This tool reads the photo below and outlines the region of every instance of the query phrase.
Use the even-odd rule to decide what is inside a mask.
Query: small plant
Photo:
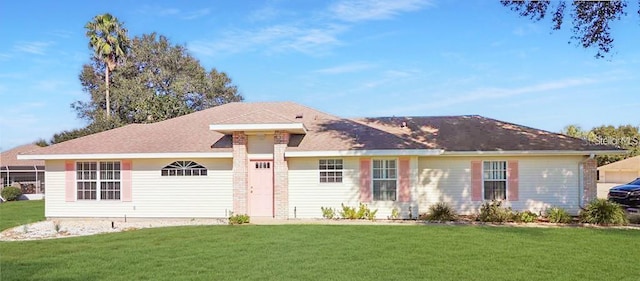
[[[1,196],[7,201],[16,201],[22,194],[21,188],[12,186],[5,186],[0,193]]]
[[[336,214],[334,209],[330,207],[321,207],[322,214],[323,218],[328,219],[332,219],[334,218]]]
[[[580,218],[582,222],[586,223],[602,225],[624,225],[628,223],[626,215],[623,209],[619,204],[609,201],[605,199],[594,199],[581,210],[580,214]]]
[[[399,217],[400,213],[398,208],[396,207],[394,207],[391,212],[391,214],[390,219],[395,220],[397,220]]]
[[[635,213],[633,214],[628,214],[627,218],[629,223],[632,224],[640,224],[640,213]]]
[[[457,215],[450,205],[444,202],[438,202],[438,203],[429,207],[429,210],[426,216],[426,220],[431,221],[451,221],[456,220]]]
[[[341,204],[342,209],[339,213],[342,218],[345,219],[357,219],[357,214],[355,208],[348,206],[343,205],[345,204]]]
[[[377,210],[371,211],[366,204],[360,203],[358,209],[354,207],[346,206],[343,204],[341,204],[342,209],[339,213],[343,219],[352,219],[350,220],[359,219],[365,219],[374,220]]]
[[[23,233],[28,233],[29,231],[28,225],[24,224],[26,225],[23,225]]]
[[[515,222],[524,223],[531,223],[535,222],[538,218],[538,216],[536,213],[526,210],[528,211],[514,213],[513,218]]]
[[[512,217],[512,212],[510,208],[505,208],[501,207],[501,201],[492,201],[490,202],[486,202],[481,206],[480,210],[480,214],[478,215],[478,219],[483,222],[494,222],[501,223],[509,221]]]
[[[236,215],[232,214],[229,218],[229,224],[232,225],[241,224],[245,224],[250,222],[250,219],[248,215],[244,214],[238,214]]]
[[[378,210],[377,209],[372,211],[370,209],[366,214],[366,219],[371,220],[369,221],[374,221],[375,219],[376,214]]]
[[[54,229],[56,233],[59,233],[61,229],[61,226],[59,221],[55,221],[53,222],[54,226]]]
[[[550,208],[546,211],[547,215],[547,219],[552,223],[570,223],[572,220],[572,218],[566,210],[562,208],[558,207],[554,207]]]

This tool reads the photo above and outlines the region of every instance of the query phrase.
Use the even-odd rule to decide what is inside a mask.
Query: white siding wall
[[[338,210],[342,203],[351,206],[357,206],[360,198],[359,189],[359,159],[354,157],[343,158],[343,183],[319,183],[318,160],[330,158],[288,158],[289,178],[289,217],[293,219],[295,207],[295,217],[300,218],[322,218],[321,207],[331,207]]]
[[[296,218],[322,218],[321,207],[331,207],[335,209],[337,215],[342,204],[353,207],[358,207],[360,202],[360,157],[344,157],[342,158],[288,158],[289,172],[289,217],[294,219],[294,210]],[[367,204],[371,210],[378,210],[375,218],[384,219],[390,216],[394,208],[398,208],[403,218],[408,218],[410,209],[414,217],[418,215],[417,201],[403,203],[388,201],[374,201]],[[343,159],[343,183],[319,183],[318,159]],[[416,187],[417,172],[417,157],[412,157],[410,163],[412,180],[410,185]],[[416,198],[417,189],[412,188],[412,198]],[[384,159],[399,159],[388,157]]]
[[[65,180],[64,161],[46,161],[46,175],[47,187],[45,205],[45,216],[50,217],[125,217],[180,217],[184,218],[207,217],[226,217],[228,210],[232,210],[232,159],[152,159],[148,160],[132,160],[132,202],[108,201],[85,201],[65,202]],[[196,177],[162,177],[159,172],[164,166],[178,160],[192,160],[208,168],[208,175]]]
[[[499,158],[491,157],[481,158],[459,157],[423,157],[419,159],[419,176],[418,197],[421,212],[426,212],[429,206],[438,202],[449,202],[459,213],[468,214],[477,212],[481,202],[471,202],[470,161],[475,160],[500,160],[504,161],[513,160],[518,160],[519,166],[519,200],[514,202],[505,202],[504,207],[511,207],[515,210],[530,210],[534,212],[541,212],[552,206],[561,207],[576,215],[579,209],[579,189],[580,179],[579,164],[584,158],[579,156],[547,157],[507,157]]]

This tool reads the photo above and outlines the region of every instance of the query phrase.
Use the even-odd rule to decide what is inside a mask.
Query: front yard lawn
[[[44,220],[44,200],[27,200],[23,201],[15,201],[5,202],[0,204],[0,231],[17,226]]]
[[[38,241],[0,243],[1,280],[448,280],[638,280],[638,269],[634,246],[640,241],[640,231],[613,229],[513,227],[432,225],[424,226],[352,225],[295,225],[249,226],[197,226],[145,229],[112,234]]]

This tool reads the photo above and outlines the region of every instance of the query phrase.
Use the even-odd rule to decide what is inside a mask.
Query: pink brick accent
[[[367,158],[360,159],[360,202],[367,203],[372,201],[372,197],[371,174],[371,159]]]
[[[398,197],[399,202],[409,202],[411,199],[411,195],[410,184],[411,180],[410,171],[410,160],[407,158],[400,158],[399,161],[399,199]]]
[[[511,201],[519,201],[519,165],[517,160],[507,161],[507,184],[508,188],[507,192],[508,200]]]
[[[596,175],[597,171],[597,163],[595,159],[589,157],[583,164],[583,206],[596,198],[597,194],[597,179]]]
[[[132,200],[132,161],[130,160],[123,160],[122,163],[122,179],[121,177],[122,183],[122,195],[121,200],[124,202],[131,202]]]
[[[71,202],[75,201],[76,197],[75,190],[76,192],[75,179],[76,181],[75,169],[75,165],[74,161],[65,161],[65,201],[67,202]]]
[[[289,140],[289,133],[282,131],[276,131],[274,135],[274,150],[273,154],[274,164],[274,201],[275,217],[279,219],[289,219],[288,189],[288,164],[284,156]]]
[[[482,161],[471,161],[471,200],[474,201],[482,201]]]
[[[233,135],[233,212],[236,214],[248,214],[247,204],[248,170],[247,140],[247,135],[242,132],[234,132]]]

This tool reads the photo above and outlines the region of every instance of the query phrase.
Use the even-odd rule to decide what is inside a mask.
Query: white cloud
[[[330,7],[330,11],[337,19],[350,22],[354,22],[372,20],[379,20],[392,18],[403,12],[410,12],[419,10],[427,6],[431,5],[431,1],[425,0],[395,0],[391,1],[387,0],[344,0],[336,3]]]
[[[48,47],[54,45],[54,42],[50,41],[45,42],[41,41],[34,41],[30,42],[19,42],[14,45],[14,49],[21,52],[25,52],[27,53],[41,55],[45,55],[47,51]]]
[[[396,108],[388,108],[387,113],[395,114],[398,112],[419,112],[430,109],[450,108],[457,105],[489,100],[500,100],[525,94],[542,93],[557,90],[583,86],[596,83],[601,82],[601,79],[587,78],[567,78],[562,80],[540,83],[522,87],[512,88],[482,88],[474,90],[470,92],[458,95],[452,95],[448,93],[444,93],[432,95],[432,98],[427,99],[429,103],[416,104],[408,105]]]
[[[358,72],[364,70],[370,69],[375,66],[373,64],[361,62],[356,62],[358,63],[353,63],[345,64],[327,68],[319,69],[314,71],[315,73],[326,74],[340,74]]]
[[[187,12],[186,11],[182,17],[184,19],[190,20],[199,18],[207,15],[210,14],[210,9],[206,8],[205,9],[201,9],[193,11]]]
[[[219,38],[212,41],[195,41],[189,44],[189,49],[195,53],[207,56],[211,56],[222,53],[236,53],[248,51],[263,50],[267,52],[279,52],[292,50],[308,54],[316,55],[326,51],[328,47],[339,45],[341,42],[337,39],[337,35],[343,32],[345,28],[339,25],[331,25],[320,27],[311,27],[299,26],[291,24],[281,24],[253,30],[240,30],[228,31]]]

